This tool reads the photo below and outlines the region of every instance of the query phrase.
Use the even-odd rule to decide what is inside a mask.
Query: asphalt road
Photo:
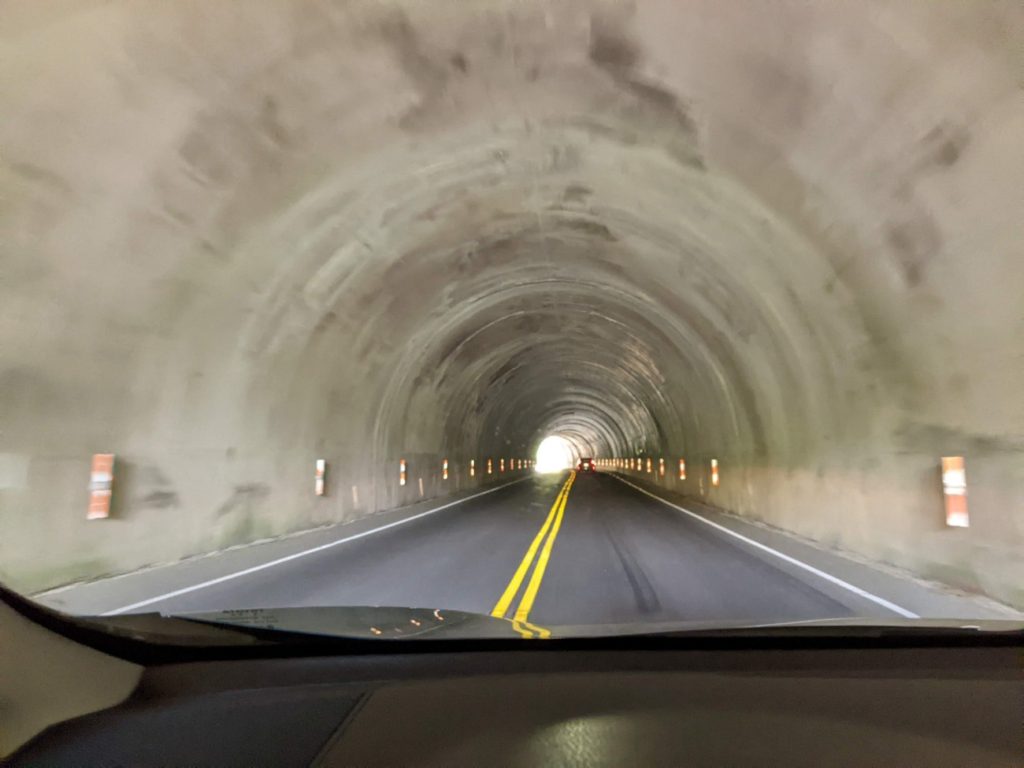
[[[567,473],[534,477],[399,526],[289,562],[158,602],[147,609],[175,613],[263,607],[381,605],[448,609],[499,614],[541,626],[696,621],[774,622],[845,617],[864,613],[823,579],[786,567],[785,563],[656,501],[606,474]]]

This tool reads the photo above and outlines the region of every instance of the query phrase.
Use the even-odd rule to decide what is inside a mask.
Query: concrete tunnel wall
[[[1024,606],[1024,253],[1024,13],[1018,3],[590,2],[273,2],[163,3],[19,0],[0,7],[0,579],[26,591],[131,569],[406,504],[425,496],[441,496],[496,480],[482,471],[486,457],[531,457],[543,436],[562,433],[582,455],[666,457],[671,488],[826,543]],[[967,456],[971,528],[945,529],[937,463],[943,454]],[[85,521],[89,458],[96,451],[118,454],[114,516],[106,521]],[[312,496],[313,461],[329,461],[329,496]],[[722,486],[701,485],[711,456],[722,462]],[[686,483],[671,479],[679,456],[691,467]],[[398,459],[409,461],[410,484],[398,487]],[[451,461],[452,479],[440,481],[441,459]]]

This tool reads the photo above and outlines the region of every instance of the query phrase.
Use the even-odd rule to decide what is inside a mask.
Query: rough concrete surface
[[[717,0],[416,2],[127,2],[12,0],[0,10],[0,578],[21,589],[37,589],[392,508],[425,496],[440,496],[496,479],[479,470],[488,457],[529,457],[545,434],[564,434],[582,455],[684,457],[694,470],[670,488],[820,541],[1024,606],[1024,239],[1024,12],[1018,2],[721,2]],[[948,454],[966,456],[972,527],[945,529],[937,461]],[[98,451],[118,454],[115,515],[108,521],[85,521],[89,457]],[[329,461],[329,496],[311,493],[314,459]],[[722,462],[720,488],[705,480],[711,456]],[[410,484],[397,485],[399,458],[409,461]]]

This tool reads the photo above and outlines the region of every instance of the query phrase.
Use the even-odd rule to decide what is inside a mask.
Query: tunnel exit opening
[[[556,435],[552,435],[545,438],[540,444],[537,450],[536,457],[535,471],[539,473],[548,473],[564,471],[573,465],[575,457],[575,452],[570,442],[564,438]]]

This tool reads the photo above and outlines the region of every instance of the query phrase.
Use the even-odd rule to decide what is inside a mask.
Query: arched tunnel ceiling
[[[0,12],[0,181],[2,188],[5,443],[36,456],[89,451],[100,442],[121,453],[247,457],[250,469],[288,451],[334,450],[348,466],[375,466],[403,454],[526,455],[550,432],[595,455],[648,451],[724,456],[746,466],[878,465],[877,455],[976,447],[1020,452],[1024,430],[1024,369],[1021,300],[1023,10],[1018,3],[590,2],[93,2],[57,3],[7,2]]]

